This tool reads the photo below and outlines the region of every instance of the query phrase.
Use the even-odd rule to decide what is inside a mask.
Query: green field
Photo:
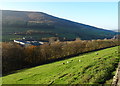
[[[101,84],[105,83],[110,84],[115,73],[115,71],[117,67],[118,63],[120,59],[120,57],[118,57],[118,46],[116,47],[108,48],[106,49],[97,51],[84,54],[82,54],[78,56],[64,60],[52,63],[39,66],[27,69],[20,70],[16,73],[5,76],[1,79],[3,79],[3,84],[50,84],[48,85],[55,84],[91,84],[97,84],[95,83]]]

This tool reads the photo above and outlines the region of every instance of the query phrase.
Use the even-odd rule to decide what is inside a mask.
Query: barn
[[[18,40],[14,40],[14,42],[19,44],[23,46],[32,46],[30,45],[37,46],[45,44],[43,43],[45,42],[37,41],[30,41]]]

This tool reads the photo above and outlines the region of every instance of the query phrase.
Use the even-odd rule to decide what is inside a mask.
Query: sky
[[[10,10],[27,11],[37,11],[46,13],[57,17],[66,19],[77,22],[93,26],[105,29],[111,30],[118,29],[118,2],[4,2],[0,3],[0,9],[6,10]]]

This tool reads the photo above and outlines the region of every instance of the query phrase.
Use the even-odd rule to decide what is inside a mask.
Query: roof
[[[19,43],[23,45],[28,44],[34,45],[35,46],[42,45],[44,43],[41,41],[30,41],[18,40],[14,40],[14,42]]]

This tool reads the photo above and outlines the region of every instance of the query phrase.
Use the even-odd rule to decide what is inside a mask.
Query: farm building
[[[14,42],[19,44],[23,46],[28,46],[32,45],[36,46],[43,45],[45,43],[41,41],[30,41],[18,40],[14,40]]]

